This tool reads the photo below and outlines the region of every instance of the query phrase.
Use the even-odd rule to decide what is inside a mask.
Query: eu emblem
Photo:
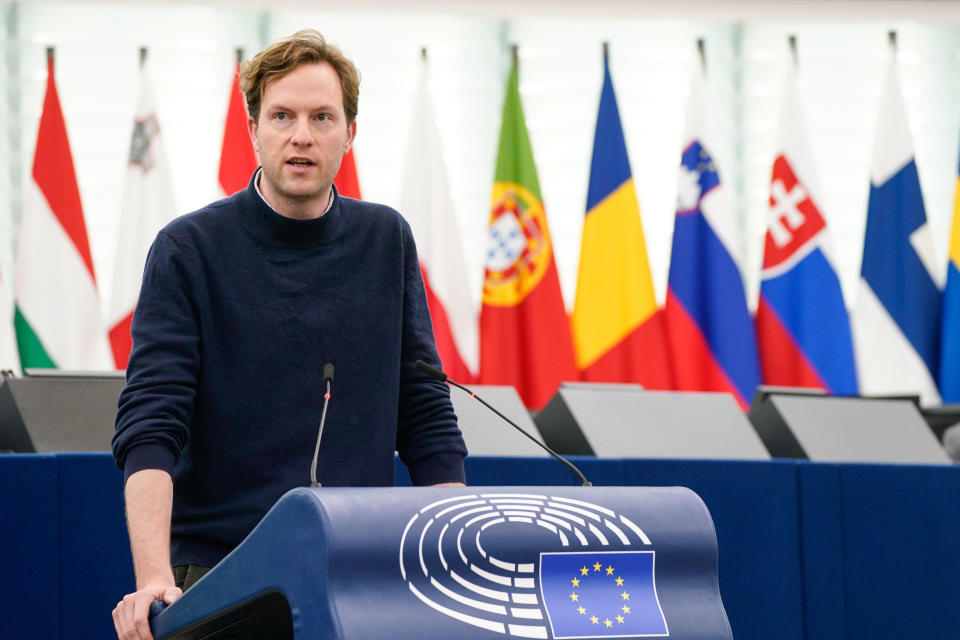
[[[542,598],[552,630],[552,637],[557,639],[668,636],[668,629],[656,593],[654,570],[655,553],[651,551],[626,551],[622,552],[540,553],[540,585]]]

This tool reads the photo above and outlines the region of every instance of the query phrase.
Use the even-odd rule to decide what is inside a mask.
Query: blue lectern
[[[733,638],[718,590],[716,537],[709,511],[694,492],[681,488],[604,487],[473,487],[465,488],[296,488],[282,497],[245,541],[177,602],[154,616],[150,624],[157,640],[268,638],[359,640],[453,638],[472,640],[663,637],[708,640]]]

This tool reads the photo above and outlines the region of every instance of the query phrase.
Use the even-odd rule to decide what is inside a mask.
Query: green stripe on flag
[[[519,91],[517,63],[513,62],[507,85],[500,136],[495,181],[517,183],[535,195],[538,200],[542,201],[541,193]]]
[[[22,368],[58,368],[47,353],[38,337],[17,306],[15,308],[14,324]]]

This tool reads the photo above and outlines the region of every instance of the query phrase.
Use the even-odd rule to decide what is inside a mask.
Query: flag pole
[[[519,66],[518,45],[514,44],[510,45],[511,59],[511,64],[517,69],[517,73],[519,76]]]
[[[609,54],[609,41],[602,41],[602,48],[604,63],[606,64],[608,60]]]
[[[793,65],[795,69],[798,67],[797,39],[796,35],[791,34],[788,39],[789,48],[792,60]]]
[[[236,62],[238,65],[242,62],[243,58],[243,48],[239,47],[235,49],[235,58]]]
[[[47,47],[46,48],[46,58],[49,64],[54,62],[54,48],[53,46],[49,46]]]
[[[704,75],[706,75],[707,68],[706,66],[705,43],[705,38],[697,38],[697,47],[701,69]]]
[[[146,61],[148,51],[147,47],[139,47],[139,63],[141,68],[143,67]]]
[[[898,53],[897,52],[898,45],[897,38],[897,34],[896,30],[890,30],[888,33],[888,42],[891,49],[894,54]]]

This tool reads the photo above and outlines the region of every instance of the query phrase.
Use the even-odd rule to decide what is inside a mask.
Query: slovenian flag
[[[239,78],[240,60],[242,53],[238,49],[225,121],[218,175],[218,181],[224,195],[230,195],[247,187],[253,172],[259,165],[248,131],[245,101],[240,88]]]
[[[738,256],[736,225],[728,196],[722,186],[720,174],[713,155],[711,111],[705,97],[704,79],[700,66],[696,65],[688,109],[684,148],[681,161],[676,218],[672,246],[665,314],[672,359],[675,387],[680,390],[718,391],[731,393],[743,409],[747,408],[760,378],[754,325],[747,306]]]
[[[790,70],[782,105],[779,139],[772,171],[768,217],[760,295],[755,319],[764,383],[772,385],[821,388],[833,394],[854,395],[858,392],[849,318],[832,258],[804,124],[800,109],[795,73]]]
[[[48,75],[31,176],[26,186],[24,208],[17,248],[14,321],[21,363],[24,368],[56,368],[78,370],[112,369],[112,360],[101,316],[94,267],[68,137],[55,82],[52,50],[47,59]]]
[[[562,297],[545,210],[519,93],[517,64],[515,58],[508,79],[491,204],[480,321],[480,383],[514,386],[528,408],[537,410],[543,407],[563,381],[577,380],[569,321]]]
[[[414,105],[413,119],[405,166],[404,187],[401,210],[410,224],[417,242],[418,252],[437,349],[445,372],[454,380],[466,384],[474,381],[477,355],[477,313],[467,283],[467,275],[456,216],[448,185],[439,132],[429,96],[427,75],[425,66]]]
[[[604,55],[604,77],[598,114],[582,240],[578,280],[572,323],[578,365],[583,381],[638,383],[648,388],[669,389],[672,383],[663,317],[658,311],[649,265],[641,217],[605,48]]]
[[[858,299],[852,317],[860,389],[863,395],[919,393],[924,404],[939,402],[936,379],[939,368],[941,293],[935,274],[939,274],[933,240],[927,220],[907,124],[906,111],[897,76],[895,59],[891,59],[882,95],[876,138]]]
[[[950,242],[946,284],[943,300],[943,311],[940,374],[940,387],[943,401],[949,403],[960,403],[960,168],[958,168],[958,176],[955,195],[952,230]]]
[[[149,73],[149,61],[145,59],[141,67],[140,92],[131,138],[115,258],[113,283],[108,324],[115,365],[119,369],[125,369],[131,347],[130,327],[134,310],[138,299],[144,265],[148,251],[160,229],[177,214],[167,159],[162,140]]]

